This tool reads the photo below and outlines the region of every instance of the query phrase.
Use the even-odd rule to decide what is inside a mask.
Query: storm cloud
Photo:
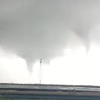
[[[21,57],[26,59],[27,63],[31,64],[33,61],[38,60],[42,57],[46,63],[46,61],[48,61],[54,57],[58,56],[62,54],[62,51],[67,45],[70,46],[70,42],[69,44],[70,39],[74,39],[71,37],[77,37],[74,46],[81,46],[79,45],[84,44],[88,51],[89,47],[89,46],[92,41],[100,43],[99,42],[99,37],[97,42],[97,37],[94,38],[94,33],[96,34],[95,32],[91,32],[96,26],[97,24],[99,27],[100,21],[100,0],[0,0],[0,44],[4,49],[9,50],[21,56]]]

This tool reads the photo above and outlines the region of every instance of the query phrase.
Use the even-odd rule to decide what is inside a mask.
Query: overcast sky
[[[99,63],[100,31],[100,0],[0,0],[0,48],[1,46],[0,53],[0,82],[17,82],[22,83],[26,82],[36,83],[40,80],[38,75],[39,71],[39,61],[41,57],[43,60],[43,73],[42,71],[43,77],[43,83],[69,84],[89,84],[100,85],[99,81],[95,79],[99,76],[98,72],[100,63]],[[92,78],[97,81],[94,82]],[[57,78],[61,78],[58,81]],[[81,83],[80,80],[84,80]],[[31,70],[31,75],[29,74]],[[86,81],[91,79],[91,81]],[[22,74],[23,71],[23,76]]]

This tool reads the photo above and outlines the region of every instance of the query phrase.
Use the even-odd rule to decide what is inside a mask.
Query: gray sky
[[[73,39],[73,37],[78,37],[72,41],[76,42],[71,46],[79,46],[83,43],[88,49],[90,42],[95,42],[99,43],[99,32],[95,33],[96,32],[91,32],[91,29],[98,30],[97,25],[99,28],[100,18],[100,0],[0,0],[0,45],[6,50],[13,52],[26,59],[26,60],[29,64],[41,58],[42,57],[46,62],[54,57],[62,55],[62,51],[67,45],[70,46],[71,44],[69,43],[70,39]]]

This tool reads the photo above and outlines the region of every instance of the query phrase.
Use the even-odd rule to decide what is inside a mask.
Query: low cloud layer
[[[41,83],[46,84],[59,84],[76,85],[99,85],[100,87],[99,75],[100,77],[99,69],[100,71],[100,60],[99,62],[100,56],[100,46],[92,43],[90,46],[90,49],[88,54],[86,54],[86,50],[84,46],[80,46],[79,48],[68,48],[68,47],[64,50],[63,51],[63,55],[59,57],[54,58],[51,60],[49,65],[45,64],[42,64],[41,71]],[[40,65],[39,61],[35,62],[35,64],[33,64],[32,73],[32,74],[29,73],[27,69],[27,66],[25,60],[17,55],[6,51],[1,48],[0,49],[0,83],[24,83],[22,84],[29,83],[39,83],[40,81]]]
[[[18,83],[30,83],[30,81],[31,81],[29,76],[30,76],[28,71],[27,68],[26,61],[17,55],[10,52],[8,52],[4,50],[1,48],[0,49],[0,83],[15,83],[13,82]]]

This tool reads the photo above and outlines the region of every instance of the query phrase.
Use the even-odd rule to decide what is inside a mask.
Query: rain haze
[[[40,60],[42,57],[42,70],[41,75],[42,83],[49,84],[60,84],[93,85],[100,85],[100,81],[98,79],[99,77],[100,61],[100,0],[0,0],[0,81],[1,83],[5,82],[10,83],[39,83],[39,76]]]

